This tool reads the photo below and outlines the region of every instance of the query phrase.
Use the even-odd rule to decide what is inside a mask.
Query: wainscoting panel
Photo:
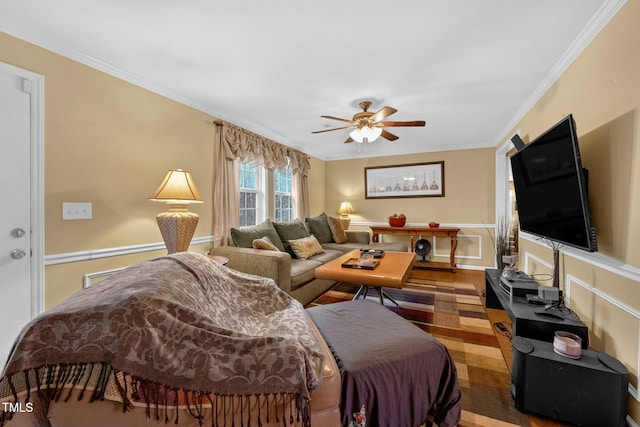
[[[535,280],[542,285],[546,285],[551,286],[553,270],[553,266],[554,265],[531,253],[527,252],[524,255],[524,259],[520,269],[536,279]]]
[[[473,235],[462,233],[458,233],[458,244],[456,252],[456,259],[469,259],[482,260],[483,237],[480,235]],[[433,256],[438,257],[443,257],[448,259],[450,255],[450,239],[447,237],[439,237],[433,236]],[[440,253],[438,253],[438,246],[442,248]],[[438,243],[440,240],[440,245]]]
[[[458,237],[458,243],[456,251],[456,260],[460,261],[467,260],[473,260],[468,264],[457,262],[458,268],[467,269],[476,269],[495,268],[495,259],[493,245],[491,242],[492,234],[495,229],[495,224],[453,223],[441,223],[440,227],[461,228]],[[430,255],[433,258],[441,258],[448,261],[450,254],[450,237],[423,236],[431,240],[433,246]],[[370,231],[369,226],[385,226],[389,223],[377,222],[351,221],[351,229]],[[408,237],[404,236],[390,235],[380,235],[380,242],[391,241],[409,241]],[[413,226],[428,227],[428,223],[407,223],[407,226]],[[473,231],[469,235],[467,231]],[[419,236],[414,237],[417,240]]]
[[[86,288],[90,286],[100,280],[96,280],[97,278],[101,280],[117,272],[125,269],[127,267],[118,268],[97,272],[85,274],[83,277],[83,287]]]
[[[607,347],[612,347],[617,358],[628,366],[632,360],[634,365],[630,370],[630,376],[629,393],[640,403],[640,397],[638,393],[638,384],[632,385],[634,377],[637,381],[640,370],[640,312],[620,301],[602,292],[591,285],[570,274],[565,274],[564,279],[564,285],[565,299],[570,302],[574,293],[574,299],[585,300],[584,295],[576,295],[580,293],[589,294],[588,298],[592,301],[593,315],[590,322],[582,315],[578,314],[589,327],[591,340],[596,341]],[[606,325],[606,331],[593,325]],[[625,346],[615,346],[616,342],[624,342]],[[635,342],[629,342],[630,337],[635,337]]]

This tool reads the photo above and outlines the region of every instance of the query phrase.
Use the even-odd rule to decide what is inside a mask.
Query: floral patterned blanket
[[[208,403],[211,408],[216,399],[231,396],[263,396],[274,399],[287,397],[294,401],[304,424],[309,425],[308,406],[309,392],[320,385],[324,356],[301,305],[277,287],[272,280],[244,274],[219,265],[202,255],[184,252],[137,264],[79,292],[36,318],[23,329],[15,344],[0,381],[0,401],[28,401],[31,392],[45,390],[52,399],[65,399],[70,393],[67,389],[91,390],[92,400],[104,398],[109,384],[117,386],[125,410],[140,402],[152,407],[191,405],[199,410]],[[0,420],[9,417],[9,413],[1,413]]]

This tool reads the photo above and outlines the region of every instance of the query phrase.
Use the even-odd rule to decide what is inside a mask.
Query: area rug
[[[456,363],[462,394],[462,419],[460,427],[486,427],[531,426],[529,419],[515,408],[509,391],[510,385],[510,375],[496,337],[475,287],[472,283],[435,281],[411,277],[402,290],[384,288],[386,292],[399,303],[399,308],[386,299],[385,303],[387,307],[440,340],[448,349]],[[359,287],[353,284],[339,283],[309,305],[328,304],[351,299]],[[372,289],[367,297],[379,302],[377,289]]]

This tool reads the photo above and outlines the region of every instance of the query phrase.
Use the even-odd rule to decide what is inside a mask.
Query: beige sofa
[[[223,246],[212,248],[211,254],[225,257],[229,259],[227,266],[238,271],[273,279],[278,286],[304,305],[309,303],[335,285],[336,281],[315,279],[315,268],[354,249],[377,249],[406,252],[409,246],[404,242],[370,243],[371,235],[366,231],[345,231],[346,241],[338,244],[329,224],[332,218],[322,214],[316,217],[305,219],[304,226],[307,235],[314,235],[322,247],[323,252],[304,258],[299,258],[291,251],[286,249],[284,241],[292,241],[286,237],[302,237],[305,233],[301,227],[301,220],[284,223],[273,223],[268,220],[257,226],[238,230],[232,228],[232,236],[236,246]],[[284,250],[276,250],[256,249],[251,246],[253,240],[262,238],[267,235],[271,241],[280,241]]]

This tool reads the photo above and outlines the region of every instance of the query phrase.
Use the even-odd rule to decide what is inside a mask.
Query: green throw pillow
[[[285,251],[284,245],[271,221],[267,219],[262,223],[252,227],[246,227],[239,229],[231,228],[231,236],[235,245],[239,247],[249,248],[253,248],[253,240],[262,238],[266,236],[280,251]]]
[[[289,221],[285,222],[273,222],[274,227],[280,238],[283,243],[285,250],[291,254],[295,257],[297,255],[291,249],[289,243],[290,240],[296,240],[307,237],[312,236],[301,221]]]
[[[321,243],[329,243],[333,242],[333,238],[331,230],[329,226],[328,218],[325,212],[317,216],[309,218],[305,218],[305,222],[307,226],[310,231],[317,239]]]

